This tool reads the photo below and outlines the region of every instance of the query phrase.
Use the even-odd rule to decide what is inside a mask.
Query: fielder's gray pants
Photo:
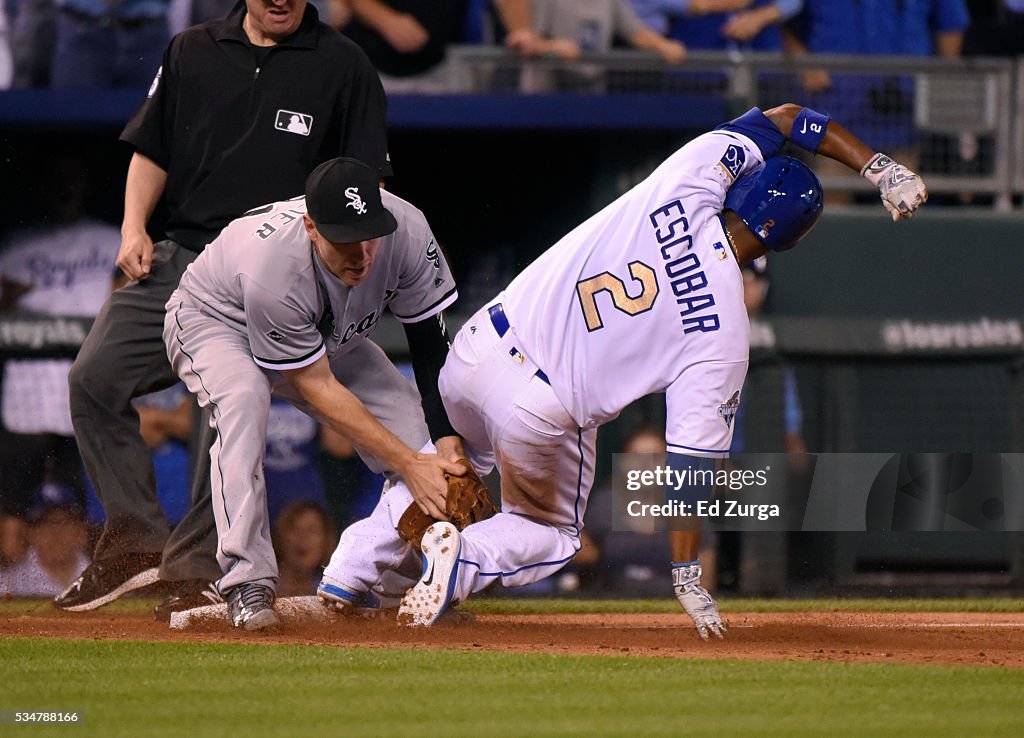
[[[216,541],[207,477],[201,467],[193,477],[192,510],[169,537],[169,525],[157,501],[152,455],[139,433],[139,418],[131,399],[172,385],[179,380],[169,365],[162,335],[166,304],[185,270],[198,255],[170,240],[155,244],[151,274],[147,279],[127,285],[113,293],[100,312],[80,350],[69,375],[71,416],[83,462],[106,514],[105,526],[93,556],[96,561],[130,553],[164,553],[159,576],[168,582],[189,579],[217,580],[221,573],[214,556]],[[201,433],[197,457],[201,463],[213,438]]]
[[[298,396],[280,373],[264,370],[255,364],[247,336],[208,313],[204,305],[180,290],[169,304],[164,334],[171,363],[204,408],[211,408],[216,439],[210,453],[213,509],[218,533],[217,558],[224,573],[217,586],[223,596],[242,583],[258,583],[276,589],[278,570],[271,538],[263,463],[269,409],[272,391],[319,420],[324,420]],[[365,339],[353,342],[331,360],[331,370],[341,383],[361,401],[368,411],[406,445],[419,451],[429,440],[420,395],[412,383],[402,375],[377,345]],[[356,450],[369,468],[393,478],[393,472],[381,461],[357,446]]]

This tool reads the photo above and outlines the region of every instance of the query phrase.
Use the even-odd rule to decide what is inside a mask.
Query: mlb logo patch
[[[309,136],[313,121],[313,117],[309,115],[293,111],[280,109],[276,114],[275,128],[278,130],[305,136]]]

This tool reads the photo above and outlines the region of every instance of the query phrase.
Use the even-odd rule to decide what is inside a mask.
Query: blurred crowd
[[[380,72],[388,91],[442,92],[451,85],[445,50],[452,44],[488,44],[504,46],[526,56],[553,55],[569,61],[622,46],[646,50],[672,64],[685,63],[687,50],[749,50],[824,53],[938,55],[1012,55],[1024,53],[1024,0],[652,0],[323,0],[309,0],[321,17],[360,45]],[[231,0],[6,0],[0,7],[0,88],[146,88],[153,78],[170,37],[186,27],[225,16],[236,3]],[[807,90],[820,91],[829,87],[829,77],[820,71],[806,76]],[[306,0],[266,0],[267,4],[299,4]]]

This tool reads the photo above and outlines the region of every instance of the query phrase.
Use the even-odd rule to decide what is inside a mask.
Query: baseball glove
[[[463,465],[466,471],[462,476],[444,474],[448,485],[445,510],[449,520],[460,532],[471,524],[490,518],[498,511],[491,499],[489,491],[466,458],[455,462]],[[422,511],[414,501],[403,514],[396,527],[401,538],[411,544],[418,550],[425,530],[437,520]]]

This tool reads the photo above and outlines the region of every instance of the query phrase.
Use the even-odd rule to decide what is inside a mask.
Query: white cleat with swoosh
[[[436,522],[425,530],[421,545],[424,567],[420,580],[406,594],[399,607],[398,623],[409,626],[430,626],[442,615],[452,602],[452,597],[457,580],[461,542],[460,534],[453,524],[446,522]]]

